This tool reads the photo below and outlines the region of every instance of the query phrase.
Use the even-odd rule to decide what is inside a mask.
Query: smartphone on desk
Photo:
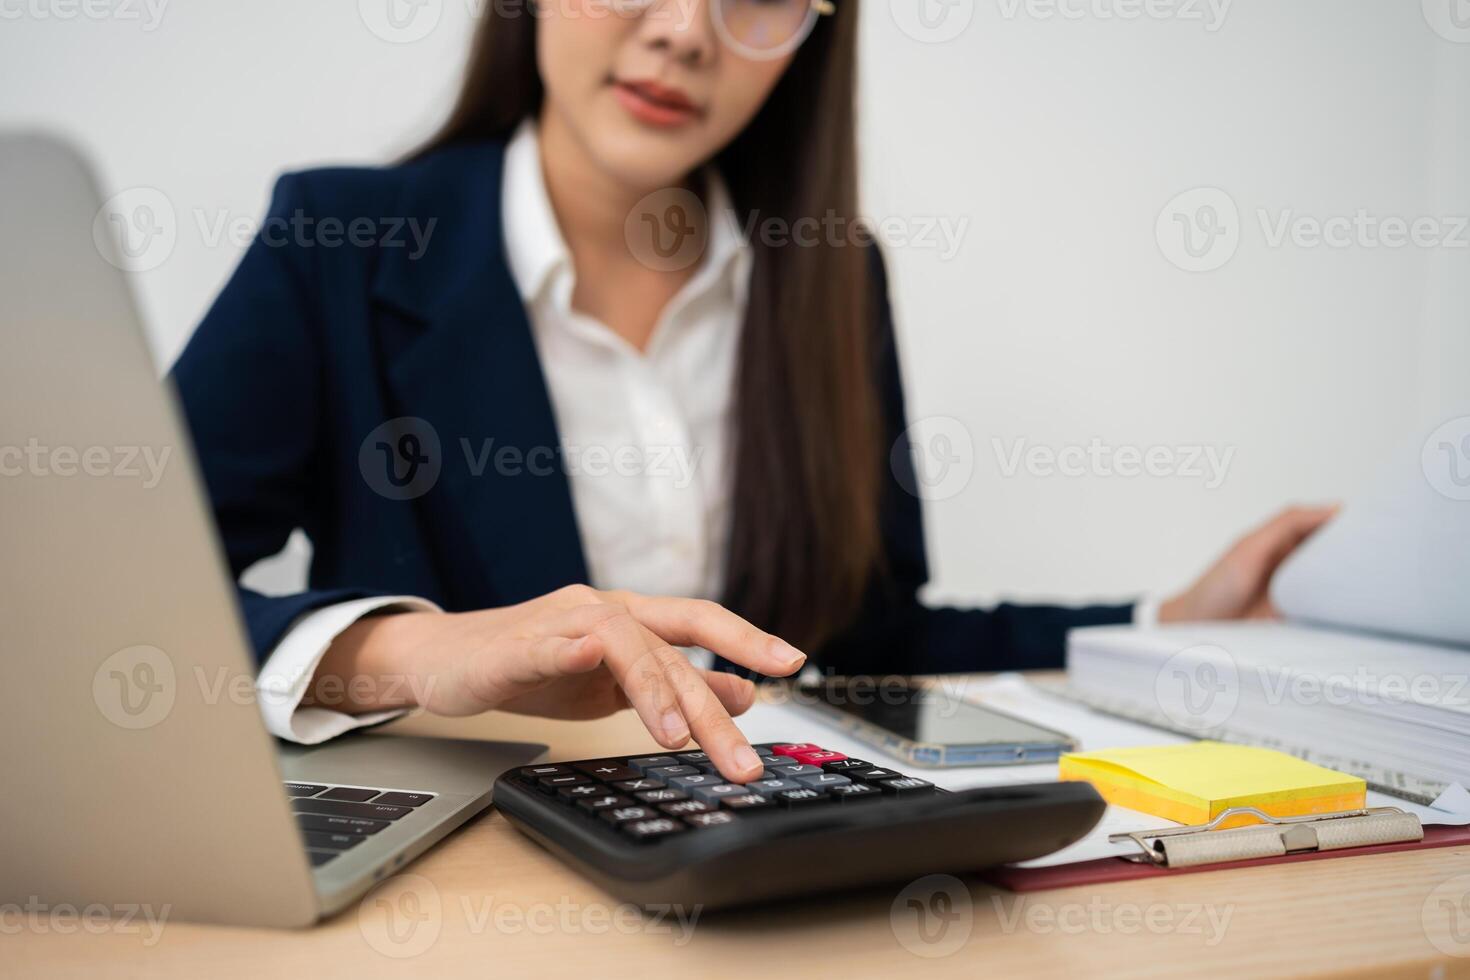
[[[958,698],[939,687],[903,677],[838,677],[798,686],[798,704],[815,711],[859,741],[919,767],[947,767],[1036,764],[1057,761],[1062,753],[1074,750],[1077,744],[1070,736]]]

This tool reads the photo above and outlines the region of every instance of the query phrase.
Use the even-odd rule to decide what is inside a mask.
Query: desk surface
[[[936,905],[923,936],[909,913],[892,914],[897,888],[696,919],[691,931],[677,921],[641,922],[512,829],[492,809],[469,823],[393,880],[395,903],[369,901],[310,931],[284,932],[168,923],[151,945],[148,932],[43,934],[0,921],[0,977],[112,975],[199,978],[282,976],[360,980],[398,970],[434,978],[540,976],[749,978],[767,975],[926,976],[1174,976],[1191,973],[1261,976],[1320,974],[1429,977],[1470,976],[1470,957],[1447,956],[1430,942],[1425,909],[1448,894],[1435,886],[1457,878],[1460,921],[1470,930],[1470,848],[1457,847],[1074,888],[1019,896],[973,882],[953,906]],[[501,715],[456,722],[416,717],[395,726],[401,732],[548,742],[553,759],[640,752],[653,746],[630,713],[595,723],[568,723]],[[1470,932],[1457,951],[1470,953]]]

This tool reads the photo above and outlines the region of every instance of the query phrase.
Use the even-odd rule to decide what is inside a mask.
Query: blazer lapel
[[[588,578],[552,405],[525,309],[504,258],[500,201],[503,145],[478,144],[447,149],[409,166],[402,214],[437,221],[424,254],[414,260],[402,250],[385,255],[374,284],[374,301],[385,313],[382,338],[393,412],[426,420],[438,435],[443,459],[439,481],[418,503],[425,528],[440,550],[450,603],[459,608],[519,602]]]

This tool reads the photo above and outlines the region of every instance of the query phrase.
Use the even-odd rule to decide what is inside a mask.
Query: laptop
[[[314,748],[278,744],[265,729],[254,694],[254,666],[229,573],[172,394],[157,378],[116,252],[100,229],[102,201],[87,165],[64,143],[36,135],[0,136],[0,592],[0,685],[8,701],[0,717],[5,792],[0,793],[0,903],[167,909],[171,919],[300,928],[341,910],[487,806],[498,774],[541,758],[545,746],[355,734]]]

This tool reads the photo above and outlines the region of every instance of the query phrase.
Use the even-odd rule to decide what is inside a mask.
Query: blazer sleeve
[[[854,624],[831,641],[818,659],[823,668],[851,674],[940,673],[1060,668],[1064,664],[1066,634],[1071,628],[1129,622],[1133,615],[1133,604],[1073,607],[1003,603],[993,608],[930,608],[919,602],[918,591],[929,580],[920,498],[904,488],[916,486],[898,353],[883,261],[878,247],[871,248],[875,287],[877,372],[884,423],[881,528],[884,549],[883,566],[870,587]]]
[[[279,552],[294,529],[308,526],[308,504],[316,478],[313,461],[319,458],[321,340],[309,250],[291,243],[290,236],[258,236],[173,367],[172,374],[232,574],[237,577],[254,562]],[[239,602],[258,661],[263,661],[298,617],[324,606],[378,594],[367,590],[313,590],[282,597],[269,597],[237,585]],[[285,227],[291,216],[307,209],[303,178],[291,174],[278,181],[265,227]]]

